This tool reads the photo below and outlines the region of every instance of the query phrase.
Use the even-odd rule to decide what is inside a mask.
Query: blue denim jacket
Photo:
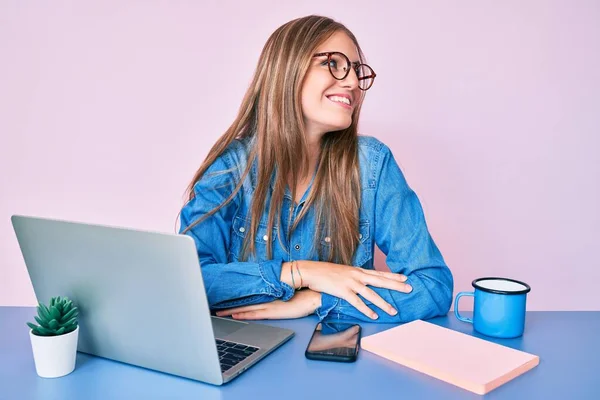
[[[375,244],[386,256],[386,263],[392,272],[406,275],[413,290],[409,294],[376,287],[370,287],[398,310],[398,315],[391,316],[370,302],[362,298],[379,317],[376,322],[404,322],[444,315],[449,311],[453,294],[453,277],[440,252],[429,233],[418,197],[408,185],[389,148],[374,137],[359,136],[359,158],[362,198],[359,213],[360,242],[353,259],[353,266],[373,270]],[[286,238],[292,192],[287,188],[284,198],[281,220],[274,224],[282,227],[281,243],[276,234],[276,225],[272,232],[267,232],[267,211],[262,217],[256,237],[256,255],[243,262],[238,259],[244,238],[249,231],[251,199],[256,186],[258,173],[254,164],[236,198],[218,212],[187,232],[195,240],[209,302],[212,310],[267,302],[279,299],[287,302],[295,293],[292,287],[280,281],[282,262],[294,260],[318,260],[311,250],[315,231],[314,214],[309,210],[290,237]],[[195,198],[182,207],[180,232],[197,219],[224,201],[232,192],[247,164],[252,139],[235,140],[194,186]],[[356,319],[373,322],[345,300],[323,293],[321,306],[316,311],[319,318]],[[308,191],[292,210],[292,224],[305,203]],[[266,241],[272,241],[273,259],[266,259]],[[321,245],[327,246],[328,242],[323,238]]]

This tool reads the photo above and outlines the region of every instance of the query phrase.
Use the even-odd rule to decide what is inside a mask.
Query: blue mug
[[[485,277],[473,280],[474,292],[459,292],[456,296],[454,308],[454,312],[457,319],[464,322],[472,323],[476,331],[487,336],[502,338],[513,338],[521,336],[524,331],[526,311],[526,297],[531,288],[526,283],[511,279],[494,277]],[[474,307],[472,319],[461,316],[458,309],[459,299],[464,296],[474,296]]]

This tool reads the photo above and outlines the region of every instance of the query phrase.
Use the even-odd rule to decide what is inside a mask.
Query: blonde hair
[[[266,207],[266,199],[274,172],[276,177],[268,213],[268,232],[272,232],[275,219],[280,220],[287,179],[291,178],[292,199],[296,197],[295,183],[307,176],[309,169],[309,159],[301,106],[301,87],[316,49],[336,32],[344,32],[354,43],[362,63],[364,56],[354,35],[342,24],[326,17],[312,15],[293,20],[279,27],[268,39],[261,53],[253,79],[244,97],[237,116],[229,128],[216,142],[195,174],[186,191],[188,201],[194,198],[194,186],[210,166],[234,140],[252,137],[254,141],[249,154],[248,161],[240,180],[231,194],[224,202],[188,226],[183,233],[205,220],[233,200],[240,189],[250,170],[254,161],[258,160],[257,185],[252,199],[250,229],[244,241],[241,259],[246,259],[248,250],[255,255],[255,239],[262,214]],[[287,234],[292,232],[311,205],[315,205],[316,228],[314,244],[322,260],[323,254],[319,241],[323,235],[330,236],[328,261],[350,265],[359,240],[358,226],[361,191],[358,158],[358,141],[357,126],[364,92],[354,108],[351,125],[343,130],[326,133],[321,140],[319,163],[311,191],[302,210]],[[272,241],[267,243],[267,258],[272,259]],[[281,241],[281,232],[276,232]]]

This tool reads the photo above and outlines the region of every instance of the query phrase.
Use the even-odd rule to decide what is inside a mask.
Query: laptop
[[[194,240],[188,235],[160,233],[18,215],[13,215],[11,220],[38,301],[47,304],[52,296],[68,296],[80,310],[78,351],[158,371],[217,385],[229,382],[294,336],[293,331],[257,323],[249,323],[211,316]]]

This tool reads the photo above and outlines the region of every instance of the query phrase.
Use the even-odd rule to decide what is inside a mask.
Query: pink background
[[[431,232],[455,275],[455,291],[470,290],[473,278],[498,274],[526,281],[533,287],[527,304],[530,310],[600,310],[600,262],[596,252],[600,231],[600,164],[596,153],[600,147],[600,4],[596,1],[516,1],[424,2],[306,1],[283,5],[280,1],[225,2],[145,1],[60,2],[3,0],[0,7],[0,305],[34,305],[35,298],[9,218],[16,213],[173,232],[185,187],[210,147],[233,120],[264,43],[273,30],[290,19],[312,13],[334,16],[354,31],[378,76],[363,108],[361,133],[378,137],[392,148],[410,183],[420,196]]]

